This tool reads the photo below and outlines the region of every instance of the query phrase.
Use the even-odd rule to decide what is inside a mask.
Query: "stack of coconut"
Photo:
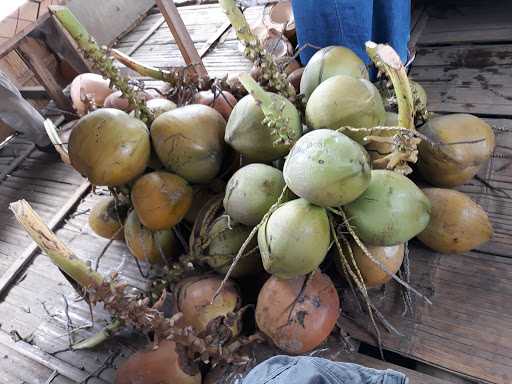
[[[77,112],[83,115],[76,123],[69,138],[69,154],[72,166],[95,185],[110,187],[113,197],[103,199],[90,214],[90,226],[99,236],[124,240],[134,257],[162,271],[171,271],[184,255],[193,266],[180,282],[165,287],[173,293],[173,311],[183,313],[182,321],[204,335],[218,320],[232,319],[242,305],[256,304],[255,317],[257,328],[285,353],[300,354],[316,349],[334,329],[341,309],[337,288],[343,287],[343,280],[358,275],[368,288],[385,284],[401,268],[406,243],[416,236],[433,251],[461,254],[492,238],[492,227],[484,210],[461,192],[444,188],[457,186],[469,181],[489,158],[496,142],[490,125],[475,116],[460,114],[433,117],[417,129],[430,139],[419,144],[418,177],[435,187],[421,188],[407,176],[385,169],[376,169],[375,162],[389,151],[390,142],[368,144],[365,133],[337,130],[342,127],[366,128],[397,125],[397,113],[385,109],[384,97],[370,80],[365,64],[347,47],[329,47],[319,50],[304,69],[292,76],[306,102],[305,119],[291,102],[276,94],[269,94],[280,108],[280,117],[287,121],[288,133],[285,139],[268,124],[260,104],[250,94],[238,100],[226,91],[198,93],[188,105],[178,105],[157,94],[143,93],[154,119],[147,124],[136,118],[125,100],[97,75],[83,74],[74,80],[71,92]],[[119,372],[118,383],[128,383],[136,368],[147,355],[136,354]],[[251,331],[251,320],[243,324],[237,316],[229,325],[231,338]],[[244,250],[221,293],[211,300],[243,245]],[[177,361],[174,342],[159,352],[169,361]],[[426,104],[426,96],[419,85],[414,84],[417,102]],[[172,365],[163,363],[145,375],[155,375]],[[182,382],[200,382],[202,376],[196,372]],[[173,366],[174,378],[186,373]],[[340,225],[353,232],[339,234]],[[191,236],[189,244],[177,240]]]

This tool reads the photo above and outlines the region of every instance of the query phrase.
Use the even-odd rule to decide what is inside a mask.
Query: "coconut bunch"
[[[259,338],[289,354],[303,354],[318,348],[336,328],[341,308],[339,290],[352,288],[365,307],[380,338],[378,322],[390,328],[370,300],[369,290],[395,280],[408,293],[418,293],[400,268],[409,256],[407,243],[416,237],[435,252],[462,253],[477,247],[492,237],[492,227],[484,210],[463,193],[449,189],[469,181],[488,160],[496,144],[492,130],[481,118],[463,114],[430,117],[426,110],[426,96],[419,85],[411,85],[396,53],[388,46],[368,43],[366,48],[374,64],[393,84],[397,110],[369,79],[367,67],[356,54],[346,47],[327,47],[319,50],[305,67],[290,73],[263,52],[227,0],[221,1],[229,16],[238,18],[233,25],[258,56],[256,65],[265,78],[241,74],[237,82],[246,92],[234,92],[220,79],[171,82],[171,74],[158,72],[169,80],[170,92],[156,95],[117,76],[106,56],[95,56],[105,78],[87,73],[72,81],[72,98],[77,112],[82,115],[72,128],[68,144],[70,164],[94,185],[108,187],[112,196],[103,198],[92,210],[88,224],[97,235],[113,241],[124,241],[137,262],[152,266],[154,278],[145,301],[130,302],[121,288],[105,294],[105,285],[87,287],[125,325],[131,325],[155,338],[150,349],[136,353],[119,369],[117,383],[200,382],[206,366],[224,362],[246,363],[248,356],[235,357],[239,346]],[[159,310],[166,299],[171,303],[170,320]],[[289,89],[295,87],[304,101],[303,109]],[[416,128],[418,110],[427,121]]]

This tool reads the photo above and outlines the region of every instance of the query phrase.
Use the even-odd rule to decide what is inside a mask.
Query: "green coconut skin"
[[[272,129],[263,123],[265,116],[262,110],[251,95],[247,95],[240,100],[235,106],[232,111],[226,127],[225,137],[225,141],[237,151],[253,162],[270,162],[286,155],[294,143],[302,135],[302,128],[299,113],[293,104],[283,97],[275,94],[271,94],[272,98],[276,99],[276,103],[284,104],[285,106],[281,114],[288,120],[290,143],[275,143],[279,138],[278,134],[272,132]]]
[[[207,262],[217,273],[226,274],[233,260],[243,244],[251,232],[251,228],[236,222],[230,222],[226,216],[220,216],[212,225],[208,233],[208,238],[211,240],[208,248],[208,257]],[[255,274],[261,272],[263,268],[259,252],[251,252],[257,245],[257,241],[254,237],[249,244],[244,255],[239,261],[232,272],[232,277],[238,277]]]
[[[69,154],[72,166],[80,173],[88,178],[93,185],[118,186],[128,183],[143,173],[149,160],[151,148],[148,129],[144,123],[122,111],[111,108],[103,108],[92,112],[81,118],[72,131],[69,140]]]
[[[324,259],[329,248],[330,240],[329,222],[326,210],[310,203],[304,199],[295,199],[284,204],[274,211],[258,230],[258,243],[264,267],[266,271],[280,278],[288,279],[307,274],[316,269]]]
[[[410,84],[413,95],[417,109],[426,109],[428,100],[426,91],[425,90],[420,84],[414,81],[410,80]]]
[[[352,226],[359,237],[366,245],[389,246],[400,244],[408,241],[424,230],[430,221],[431,204],[427,197],[411,180],[404,176],[388,170],[373,170],[369,187],[358,199],[345,206],[344,209]]]
[[[161,114],[153,122],[151,126],[151,137],[153,145],[158,157],[166,169],[182,177],[192,183],[207,183],[217,176],[221,168],[224,152],[224,143],[223,139],[226,123],[223,117],[214,109],[204,105],[194,104],[178,108]]]
[[[295,194],[321,207],[335,207],[347,204],[358,198],[369,186],[371,175],[371,169],[369,155],[362,146],[342,133],[326,129],[321,129],[312,131],[300,138],[291,151],[285,162],[283,173],[287,185]]]
[[[319,50],[313,55],[304,70],[300,84],[300,93],[304,95],[306,102],[317,86],[327,79],[337,75],[344,75],[369,80],[369,75],[365,64],[353,51],[348,48],[340,46],[330,46]]]
[[[253,226],[257,225],[270,208],[278,199],[282,191],[285,186],[285,182],[281,171],[273,167],[263,164],[256,163],[248,165],[238,170],[230,179],[226,187],[225,197],[223,201],[224,208],[229,216],[236,221],[246,225]]]
[[[348,126],[356,128],[370,128],[376,126],[383,125],[386,120],[386,114],[381,96],[377,88],[370,81],[363,79],[358,79],[344,75],[339,75],[330,78],[321,83],[314,91],[308,101],[306,107],[306,121],[308,126],[314,129],[328,128],[329,129],[337,129],[343,126]],[[365,133],[361,133],[347,132],[347,135],[362,144]]]

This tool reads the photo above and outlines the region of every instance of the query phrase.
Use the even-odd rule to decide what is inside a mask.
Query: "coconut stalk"
[[[120,51],[113,48],[110,52],[113,58],[114,58],[129,68],[141,75],[169,83],[173,87],[177,87],[183,84],[194,85],[199,86],[199,79],[197,74],[191,66],[187,67],[175,67],[170,70],[165,70],[150,66],[147,66]]]
[[[145,101],[133,87],[129,83],[128,79],[120,74],[118,70],[115,66],[113,60],[108,57],[106,49],[100,47],[85,28],[68,8],[64,6],[50,6],[48,10],[58,19],[61,24],[76,42],[84,54],[86,58],[90,60],[96,69],[100,71],[104,77],[109,79],[111,87],[115,86],[118,89],[134,108],[137,117],[146,122],[152,121],[152,113],[145,105]]]
[[[165,298],[163,295],[153,307],[149,306],[149,298],[141,298],[137,296],[131,296],[125,292],[126,284],[116,281],[116,274],[112,280],[107,280],[103,275],[91,269],[89,265],[80,259],[53,233],[25,200],[20,200],[10,204],[9,208],[14,214],[16,218],[51,261],[67,275],[84,288],[90,299],[91,304],[102,302],[104,306],[117,320],[125,324],[145,333],[153,332],[156,341],[166,339],[172,340],[186,348],[189,358],[199,358],[204,362],[233,362],[244,363],[248,359],[235,353],[240,347],[256,341],[260,341],[260,336],[256,334],[249,337],[232,339],[226,344],[220,345],[216,340],[215,334],[208,334],[204,339],[197,336],[195,332],[191,327],[178,325],[182,315],[179,313],[169,319],[158,308]],[[224,319],[213,332],[226,332],[229,328],[229,319]]]
[[[268,81],[268,87],[270,91],[274,91],[289,99],[294,99],[296,95],[295,90],[288,80],[285,74],[281,72],[273,57],[265,50],[259,40],[253,33],[245,17],[241,11],[236,5],[235,0],[219,0],[219,3],[223,9],[235,31],[238,39],[245,45],[244,55],[261,69],[261,74],[262,78]]]
[[[415,132],[414,115],[415,115],[414,98],[405,67],[401,61],[399,56],[393,48],[386,44],[378,44],[368,40],[365,45],[367,54],[380,72],[384,73],[392,82],[396,97],[398,106],[398,125]],[[411,174],[412,168],[407,164],[416,162],[418,153],[417,146],[419,142],[412,132],[399,132],[391,138],[384,138],[377,136],[367,136],[366,141],[385,142],[392,144],[393,150],[391,153],[381,159],[376,160],[377,164],[386,165],[386,169],[390,169],[402,174]]]
[[[278,144],[282,143],[289,144],[291,135],[289,125],[289,119],[286,118],[282,112],[285,107],[286,100],[282,99],[281,102],[266,91],[248,74],[241,74],[239,77],[240,82],[256,101],[262,110],[265,116],[264,123],[273,130],[271,134],[275,134],[280,138],[273,144]]]

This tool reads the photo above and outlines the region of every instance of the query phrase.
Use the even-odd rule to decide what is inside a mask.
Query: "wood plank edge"
[[[15,279],[34,257],[39,249],[35,242],[32,242],[28,248],[23,252],[9,268],[0,278],[0,301],[3,301],[4,296],[7,291]],[[48,225],[51,230],[55,230],[58,224],[66,217],[69,212],[87,192],[89,192],[91,185],[88,181],[84,181],[78,188],[64,205],[53,217],[48,224]]]
[[[25,341],[21,340],[15,342],[11,337],[3,331],[0,334],[0,343],[10,349],[28,358],[65,377],[78,383],[84,382],[90,379],[90,375],[89,373],[51,355],[37,347]],[[98,377],[96,377],[99,383],[109,384],[106,381]]]

